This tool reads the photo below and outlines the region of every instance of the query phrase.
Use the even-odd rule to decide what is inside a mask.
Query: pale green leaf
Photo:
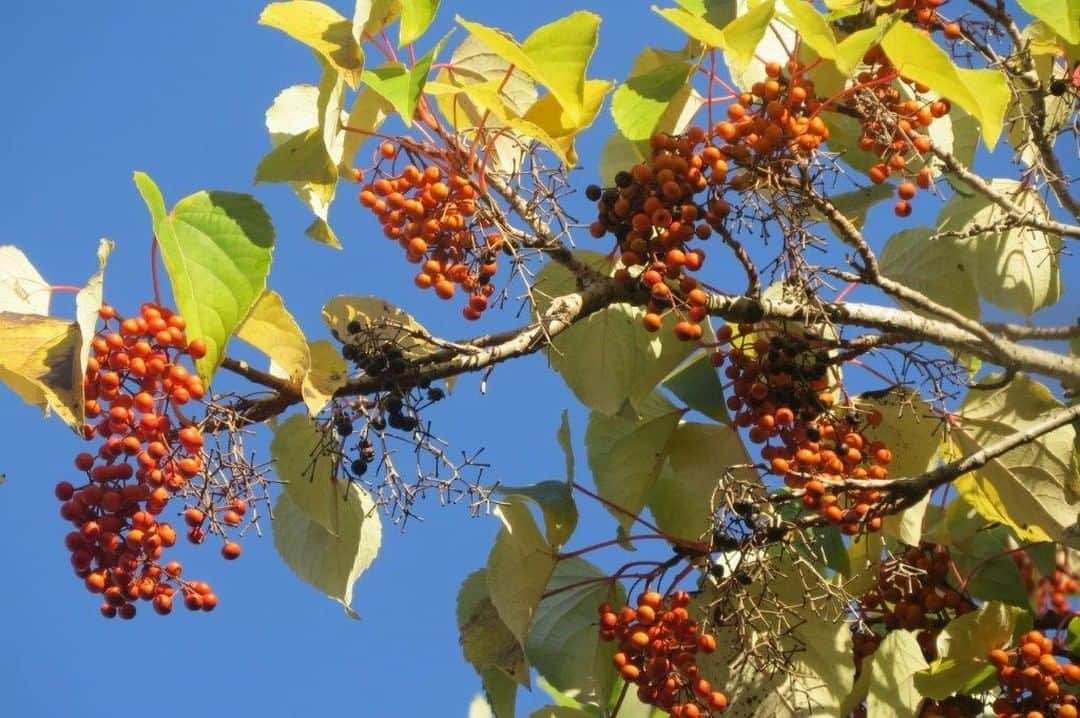
[[[67,425],[77,430],[81,429],[83,414],[82,376],[79,358],[81,334],[78,323],[55,318],[20,313],[0,312],[0,381],[28,403],[56,413]]]
[[[274,241],[274,229],[263,206],[250,195],[215,191],[201,191],[180,200],[169,214],[157,222],[156,233],[162,259],[169,276],[177,308],[187,321],[187,335],[191,338],[202,338],[207,346],[207,355],[195,362],[200,375],[208,382],[221,360],[229,338],[246,316],[265,287]]]
[[[993,231],[1007,221],[1004,210],[981,195],[964,196],[956,195],[942,208],[938,219],[939,231],[984,230],[962,242],[967,251],[976,287],[983,298],[1004,309],[1028,315],[1059,300],[1062,292],[1059,257],[1061,249],[1061,238],[1042,231],[1026,228],[1009,228]],[[990,182],[991,186],[1033,217],[1048,220],[1052,217],[1035,188],[1026,188],[1014,180],[996,179]]]
[[[311,48],[327,62],[339,71],[354,90],[358,87],[364,63],[364,54],[353,33],[353,23],[328,5],[310,0],[292,0],[288,2],[275,2],[266,6],[259,18],[260,24],[276,28]]]
[[[565,544],[576,527],[578,519],[578,510],[573,498],[571,485],[567,482],[551,480],[520,487],[500,485],[495,492],[502,497],[527,499],[535,503],[541,510],[544,519],[546,536],[549,544],[556,549]]]
[[[137,170],[133,176],[135,185],[146,205],[151,216],[151,227],[156,233],[159,223],[166,217],[167,211],[163,196],[160,190],[148,174]]]
[[[325,147],[321,129],[315,127],[291,138],[275,148],[262,159],[256,169],[255,182],[308,182],[325,184],[335,181],[337,177],[336,165],[329,156]]]
[[[758,482],[757,472],[748,467],[753,463],[736,429],[732,426],[687,422],[678,426],[665,447],[671,471],[662,472],[649,497],[649,506],[659,528],[665,533],[679,538],[694,541],[703,539],[712,526],[712,499],[719,486],[731,481]]]
[[[530,512],[521,500],[513,500],[496,508],[495,513],[503,524],[487,560],[487,583],[492,602],[504,622],[522,646],[526,645],[528,633],[538,606],[557,562],[556,553],[540,533]]]
[[[311,358],[308,344],[300,327],[286,308],[280,295],[272,290],[265,290],[237,331],[237,337],[267,355],[286,378],[295,382],[301,382],[306,377],[311,365]]]
[[[979,301],[973,277],[969,253],[964,246],[949,238],[931,239],[931,229],[923,227],[901,230],[889,238],[880,256],[881,270],[884,275],[922,293],[937,303],[955,310],[976,320],[980,315]]]
[[[645,506],[664,463],[666,447],[680,420],[681,412],[672,410],[656,418],[640,421],[593,412],[590,417],[585,440],[589,466],[599,493],[604,499],[624,511],[608,508],[625,530],[633,523],[633,519]]]
[[[341,604],[350,617],[358,617],[352,606],[354,584],[362,573],[370,566],[378,552],[381,542],[381,524],[377,509],[370,496],[355,482],[343,482],[335,493],[336,531],[331,531],[306,513],[295,498],[296,491],[286,491],[279,496],[274,508],[273,530],[275,547],[287,565],[302,579]],[[310,490],[319,490],[309,485]]]
[[[366,70],[363,74],[364,82],[395,109],[406,126],[411,126],[421,96],[432,64],[445,41],[445,38],[417,60],[411,69],[399,62],[390,62],[372,70]]]
[[[868,716],[884,718],[907,718],[918,714],[918,707],[923,698],[914,685],[914,675],[928,667],[914,632],[902,630],[888,632],[869,662],[869,686],[866,700]],[[868,669],[864,662],[864,670]]]
[[[398,47],[402,48],[414,42],[428,29],[435,18],[439,8],[440,0],[402,0],[401,22],[399,29],[399,38]]]
[[[310,520],[320,525],[332,535],[340,532],[341,503],[346,494],[346,482],[336,476],[336,452],[341,451],[335,435],[319,426],[306,415],[296,413],[275,427],[270,452],[278,479],[285,484],[283,494],[290,496],[299,511]]]
[[[51,294],[50,285],[38,271],[20,249],[12,245],[0,246],[0,312],[7,312],[48,316]]]
[[[500,617],[491,600],[487,583],[487,569],[481,569],[471,574],[463,583],[457,596],[457,621],[462,649],[466,660],[482,675],[490,669],[495,669],[518,684],[529,686],[529,667],[522,646]]]
[[[928,37],[907,23],[899,22],[892,25],[882,39],[882,48],[901,74],[927,86],[961,107],[978,120],[986,146],[992,150],[1001,133],[1005,111],[1011,96],[1005,76],[1000,70],[958,68],[944,50]]]
[[[459,23],[497,54],[549,89],[566,113],[572,126],[579,124],[584,116],[586,67],[596,47],[600,18],[594,13],[579,11],[537,29],[519,45],[508,33],[457,17]]]

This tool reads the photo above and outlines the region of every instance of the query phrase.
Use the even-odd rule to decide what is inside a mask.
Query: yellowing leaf
[[[302,390],[304,401],[310,415],[314,416],[321,412],[337,390],[346,384],[348,377],[348,368],[337,346],[328,340],[320,340],[308,343],[311,366],[303,381]]]
[[[502,620],[521,645],[525,646],[533,618],[557,562],[555,552],[540,533],[530,512],[520,499],[511,499],[509,503],[496,507],[495,513],[503,525],[488,556],[486,580],[491,600]]]
[[[281,296],[273,290],[265,290],[237,331],[238,338],[266,354],[287,379],[298,382],[306,377],[311,364],[310,351],[302,330],[285,307]]]
[[[13,245],[0,246],[0,312],[31,314],[48,316],[51,296],[50,286],[21,250]]]
[[[519,45],[510,34],[458,17],[459,23],[496,53],[549,89],[567,114],[571,125],[580,125],[585,114],[585,74],[587,65],[596,47],[600,18],[594,13],[579,11],[537,29]]]
[[[923,33],[903,22],[894,23],[882,39],[882,47],[900,74],[924,84],[961,107],[978,120],[987,147],[992,150],[1001,133],[1004,115],[1011,96],[1005,76],[999,70],[987,69],[974,70],[957,67],[945,51]]]
[[[371,296],[339,295],[334,297],[323,306],[322,317],[331,331],[342,341],[347,341],[355,335],[360,335],[373,349],[387,342],[398,348],[407,356],[417,357],[430,353],[438,347],[429,342],[430,333],[410,315],[399,308],[377,297]]]
[[[60,319],[27,314],[0,312],[0,380],[28,403],[53,411],[72,428],[81,428],[83,414],[82,379],[79,359],[80,333],[78,324]]]
[[[573,121],[570,116],[558,103],[552,94],[545,95],[528,109],[520,124],[511,118],[507,123],[525,134],[543,142],[558,155],[565,165],[572,167],[577,164],[578,158],[574,143],[576,136],[593,124],[602,106],[603,100],[612,87],[612,83],[604,80],[587,80],[585,88],[585,98],[581,117],[577,122]],[[527,128],[538,128],[540,137],[530,133]]]
[[[723,30],[706,21],[697,14],[678,8],[659,8],[653,5],[652,10],[686,33],[690,37],[700,42],[707,47],[721,49],[727,47],[727,42]]]
[[[354,99],[348,117],[345,121],[342,161],[346,168],[356,167],[356,155],[362,146],[393,112],[393,107],[377,93],[366,87],[361,89]]]
[[[402,10],[398,46],[403,47],[414,42],[429,28],[438,11],[441,0],[402,0]]]
[[[339,504],[345,498],[345,486],[348,482],[337,478],[335,452],[340,451],[335,434],[325,431],[307,416],[296,413],[275,427],[270,449],[277,476],[285,485],[284,494],[289,495],[299,511],[311,521],[320,525],[332,535],[340,531],[341,508]]]
[[[336,166],[327,153],[320,128],[314,127],[288,140],[275,148],[261,160],[256,169],[255,182],[310,182],[320,184],[325,184],[335,181],[337,177]]]
[[[724,35],[726,39],[725,55],[731,63],[745,67],[754,57],[756,49],[769,30],[769,26],[775,14],[775,3],[771,0],[765,0],[757,3],[737,16],[733,21],[723,28]]]
[[[353,36],[361,46],[365,41],[376,35],[402,14],[402,0],[356,0],[353,18]]]
[[[331,531],[305,513],[291,492],[282,493],[275,504],[273,522],[274,546],[287,565],[302,579],[341,604],[349,617],[359,618],[351,606],[355,581],[374,561],[381,544],[381,522],[376,506],[369,495],[357,483],[345,482],[336,495],[336,531]]]
[[[329,6],[312,0],[292,0],[288,2],[278,2],[267,5],[260,16],[259,23],[282,31],[311,48],[327,62],[339,70],[353,89],[358,87],[364,63],[363,51],[353,34],[353,23]]]
[[[1075,45],[1080,43],[1080,5],[1073,0],[1018,0],[1020,6],[1032,15],[1047,24],[1069,43]]]

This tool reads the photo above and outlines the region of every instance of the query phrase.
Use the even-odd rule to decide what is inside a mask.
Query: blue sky
[[[214,614],[141,615],[133,622],[107,622],[71,573],[52,485],[72,473],[71,457],[84,447],[59,421],[42,422],[39,413],[0,389],[0,469],[9,479],[0,489],[0,556],[8,569],[0,604],[4,636],[0,675],[6,713],[13,716],[97,718],[137,704],[162,717],[202,715],[305,716],[344,712],[364,716],[463,716],[480,683],[459,654],[453,604],[459,582],[483,563],[497,526],[493,518],[469,519],[466,506],[421,505],[424,520],[403,533],[388,525],[379,558],[357,586],[355,605],[364,619],[353,623],[334,604],[297,580],[278,559],[268,538],[248,538],[242,560],[226,565],[212,547],[177,548],[186,565],[213,583],[222,603]],[[302,237],[310,216],[286,187],[251,185],[255,166],[269,147],[262,115],[277,93],[291,84],[318,80],[311,54],[278,32],[255,25],[260,3],[197,1],[173,4],[138,2],[13,4],[0,28],[0,66],[6,79],[4,111],[0,116],[3,212],[0,216],[0,243],[21,246],[50,282],[80,285],[95,268],[94,253],[99,236],[118,242],[106,278],[106,297],[125,312],[149,298],[149,221],[130,178],[134,169],[148,171],[161,186],[169,203],[200,188],[254,191],[274,218],[278,240],[271,281],[312,339],[321,337],[320,305],[337,293],[378,294],[404,307],[441,336],[464,336],[477,329],[460,319],[458,306],[442,305],[411,287],[412,270],[343,188],[331,217],[346,250],[338,253]],[[585,414],[539,356],[499,368],[481,397],[477,378],[465,378],[452,398],[430,412],[436,431],[457,450],[483,449],[492,479],[520,485],[563,476],[563,459],[553,440],[562,408],[569,407],[576,437],[584,431]],[[683,38],[654,19],[646,3],[481,1],[445,0],[431,39],[448,29],[456,13],[524,35],[533,28],[577,8],[593,9],[605,17],[591,76],[623,78],[641,44],[678,46]],[[578,185],[594,181],[596,162],[611,125],[607,112],[579,144],[583,166]],[[576,543],[611,535],[611,517],[587,505]],[[486,315],[486,328],[511,325],[512,313]],[[54,313],[71,313],[72,299],[61,294],[54,301]],[[710,279],[724,285],[727,269],[714,266]],[[571,208],[588,218],[583,199]],[[519,713],[540,700],[522,699]]]

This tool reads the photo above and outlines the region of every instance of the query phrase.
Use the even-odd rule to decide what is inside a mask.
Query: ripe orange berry
[[[662,320],[661,316],[655,313],[649,312],[644,315],[642,319],[643,324],[646,331],[653,332],[658,331],[662,325]]]
[[[382,157],[386,159],[393,159],[397,153],[397,146],[390,142],[385,142],[380,145],[379,150]]]
[[[242,549],[239,543],[232,542],[226,542],[221,549],[222,556],[227,560],[235,560],[241,555]]]
[[[904,200],[899,200],[894,207],[894,213],[899,217],[904,218],[910,216],[912,209],[910,203]]]
[[[899,185],[897,192],[898,196],[903,200],[909,200],[913,198],[917,191],[915,184],[905,181]]]

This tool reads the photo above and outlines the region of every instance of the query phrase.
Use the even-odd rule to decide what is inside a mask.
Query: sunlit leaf
[[[974,319],[980,316],[979,300],[972,273],[970,252],[962,245],[949,238],[931,239],[931,229],[924,227],[900,230],[890,237],[880,255],[881,270],[884,275],[922,293],[932,300]]]
[[[529,510],[520,499],[511,499],[508,503],[498,506],[495,510],[503,525],[488,556],[487,569],[487,583],[492,602],[501,618],[522,646],[526,645],[528,633],[538,606],[557,563],[555,552],[539,531]]]
[[[353,25],[353,34],[359,44],[363,44],[367,40],[381,32],[387,26],[400,16],[402,11],[402,0],[356,0],[355,8],[352,21]]]
[[[680,90],[685,87],[693,67],[689,62],[663,62],[646,71],[632,71],[625,83],[619,85],[612,98],[611,112],[616,126],[623,136],[634,142],[646,140],[653,134],[660,120]],[[635,64],[635,69],[644,62],[651,64],[649,55],[658,55],[660,51],[647,47]]]
[[[1007,222],[1005,211],[980,194],[967,197],[956,195],[942,208],[938,219],[939,231],[960,231],[978,227],[984,230],[964,242],[976,287],[980,295],[992,303],[1005,309],[1028,315],[1059,300],[1062,292],[1059,259],[1062,239],[1042,231],[1026,228],[1009,228],[993,231]],[[1026,188],[1014,180],[996,179],[990,182],[991,186],[1033,217],[1050,220],[1049,210],[1034,188]]]
[[[904,76],[926,85],[958,105],[978,120],[986,146],[992,150],[1001,133],[1005,111],[1011,95],[1005,76],[999,69],[969,69],[957,67],[946,52],[931,39],[904,21],[893,24],[882,39],[882,47],[899,72]]]
[[[311,366],[311,358],[308,344],[300,327],[286,308],[280,295],[272,290],[265,290],[237,332],[237,337],[264,353],[282,372],[285,378],[298,382],[305,378]]]
[[[579,11],[536,29],[532,34],[519,44],[507,33],[458,17],[458,22],[497,54],[549,89],[566,113],[572,125],[579,125],[585,115],[585,74],[587,65],[596,47],[600,18],[594,13]]]
[[[0,312],[32,314],[48,316],[51,296],[50,285],[38,271],[20,249],[12,245],[0,246]]]
[[[895,630],[889,632],[871,657],[863,662],[863,671],[869,672],[866,699],[866,714],[886,718],[906,718],[917,715],[922,696],[914,686],[914,675],[928,667],[914,632],[904,630]]]
[[[1018,0],[1019,5],[1025,10],[1051,27],[1068,42],[1073,45],[1080,44],[1080,5],[1070,0]]]
[[[91,350],[91,345],[95,335],[99,317],[98,313],[103,304],[105,268],[109,257],[116,245],[111,240],[100,239],[97,251],[98,269],[87,281],[85,285],[77,292],[75,300],[75,313],[80,332],[80,344],[77,357],[76,376],[84,377]]]
[[[77,323],[55,318],[7,312],[0,312],[0,381],[28,403],[53,411],[73,429],[81,428],[83,414],[82,375],[79,369],[80,331]]]
[[[342,158],[343,163],[348,169],[366,162],[357,162],[356,155],[363,145],[393,113],[393,107],[377,93],[365,86],[355,97],[345,123]]]
[[[319,340],[308,344],[310,359],[310,368],[303,381],[302,390],[304,401],[310,415],[314,416],[324,408],[338,389],[345,385],[348,379],[348,368],[337,346],[328,340]]]
[[[381,525],[378,512],[370,496],[356,483],[344,482],[335,494],[336,530],[332,531],[306,513],[296,499],[297,491],[284,491],[275,502],[273,519],[274,546],[287,565],[302,579],[341,604],[350,617],[358,617],[352,606],[354,584],[362,573],[370,566],[378,552],[381,542]],[[313,484],[306,489],[317,491]]]
[[[703,19],[697,14],[684,9],[674,8],[659,8],[652,6],[653,11],[683,31],[690,37],[700,42],[707,47],[721,49],[727,47],[727,41],[722,29]]]
[[[553,94],[546,95],[536,102],[519,121],[508,119],[506,123],[526,136],[539,140],[552,149],[564,164],[571,167],[577,165],[578,157],[575,147],[575,138],[584,130],[591,126],[599,114],[604,99],[614,84],[605,80],[586,80],[584,98],[580,116],[576,121],[562,108]]]
[[[399,29],[399,36],[398,47],[404,47],[416,41],[430,26],[437,14],[441,0],[402,0],[401,22]]]
[[[375,92],[388,102],[398,113],[401,119],[407,126],[411,125],[432,64],[442,47],[444,39],[417,60],[410,68],[399,62],[390,62],[363,73],[364,82]]]
[[[327,62],[339,70],[354,90],[359,84],[364,62],[364,54],[353,33],[353,23],[328,5],[310,0],[292,0],[288,2],[278,2],[267,5],[260,16],[259,23],[278,29],[311,48]]]

